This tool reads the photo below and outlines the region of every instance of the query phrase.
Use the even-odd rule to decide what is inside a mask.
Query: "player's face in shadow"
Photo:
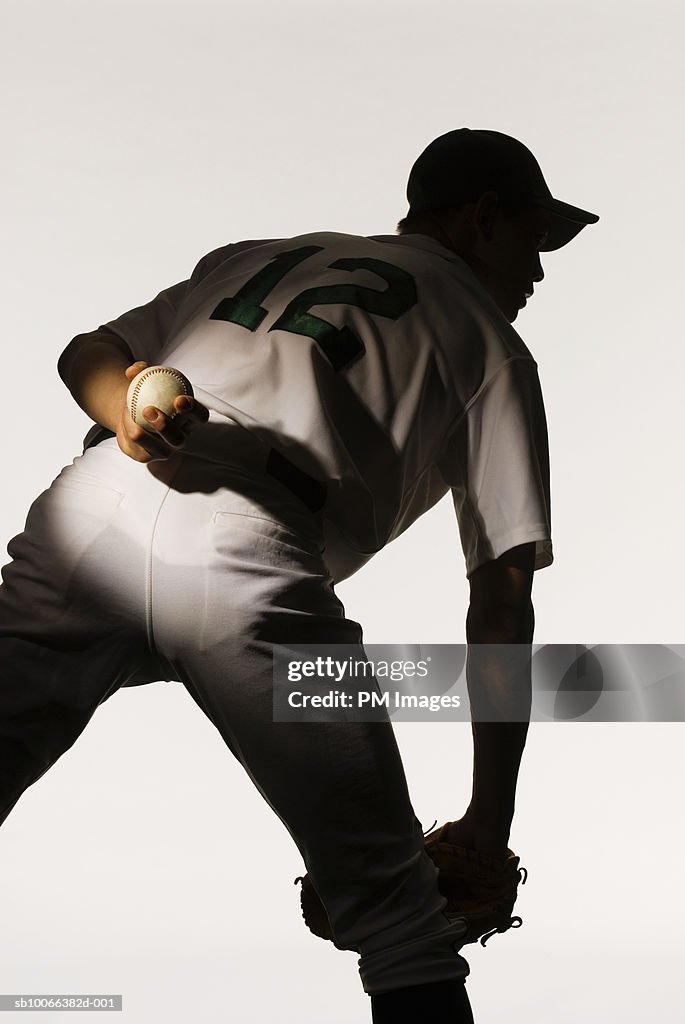
[[[499,208],[493,212],[480,246],[478,254],[488,289],[509,321],[513,322],[533,293],[534,284],[542,281],[544,275],[540,258],[540,247],[544,242],[550,227],[549,216],[544,210],[533,207],[509,216]]]

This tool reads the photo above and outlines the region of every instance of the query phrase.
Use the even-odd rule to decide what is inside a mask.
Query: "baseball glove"
[[[506,859],[498,860],[482,854],[475,850],[453,845],[445,839],[449,822],[425,836],[425,850],[438,869],[438,888],[447,901],[444,912],[450,921],[464,919],[469,928],[464,938],[464,944],[480,941],[483,947],[491,936],[522,925],[521,917],[511,917],[519,883],[525,884],[527,873],[525,868],[519,866],[519,857],[509,850]],[[303,918],[309,929],[316,935],[324,939],[333,940],[330,924],[324,908],[309,878],[307,874],[294,880],[302,884],[300,899]]]

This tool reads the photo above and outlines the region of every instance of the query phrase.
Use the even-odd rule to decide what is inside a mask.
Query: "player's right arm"
[[[95,422],[115,433],[121,450],[137,461],[145,462],[167,457],[183,444],[187,432],[197,424],[208,419],[208,410],[195,399],[180,395],[175,401],[176,413],[172,421],[157,409],[151,419],[142,411],[154,433],[148,433],[134,423],[125,404],[129,381],[145,366],[159,362],[158,357],[174,328],[177,316],[185,298],[203,279],[234,254],[250,248],[267,244],[270,240],[251,240],[232,243],[210,252],[199,261],[190,278],[164,289],[151,301],[128,311],[94,331],[76,336],[61,355],[58,364],[58,372],[77,403]]]
[[[136,461],[145,462],[166,458],[183,444],[187,431],[198,422],[205,422],[208,417],[208,410],[197,401],[186,396],[178,396],[175,400],[177,414],[172,421],[159,410],[150,407],[143,412],[154,433],[149,433],[134,422],[127,408],[126,398],[130,380],[148,364],[144,361],[136,361],[127,343],[112,331],[102,327],[95,331],[75,337],[59,358],[58,372],[74,399],[90,418],[115,434],[121,450]]]

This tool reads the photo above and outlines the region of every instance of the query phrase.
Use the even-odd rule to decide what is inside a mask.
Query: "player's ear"
[[[472,220],[473,225],[478,233],[485,242],[491,242],[493,237],[494,231],[495,221],[500,208],[499,199],[497,194],[494,190],[489,190],[481,195],[473,207]]]

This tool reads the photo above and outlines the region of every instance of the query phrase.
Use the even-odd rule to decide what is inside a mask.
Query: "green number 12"
[[[347,369],[365,354],[363,341],[351,327],[338,327],[308,312],[314,305],[341,304],[355,306],[369,313],[395,320],[417,303],[416,285],[411,274],[385,261],[371,258],[336,259],[329,267],[349,272],[359,269],[368,270],[382,278],[389,286],[383,291],[355,284],[328,285],[304,290],[289,303],[269,331],[282,330],[312,338],[337,372]],[[323,250],[322,246],[303,246],[277,255],[242,286],[235,296],[222,299],[209,318],[231,322],[255,332],[269,311],[262,305],[271,291],[289,271],[314,254]]]

